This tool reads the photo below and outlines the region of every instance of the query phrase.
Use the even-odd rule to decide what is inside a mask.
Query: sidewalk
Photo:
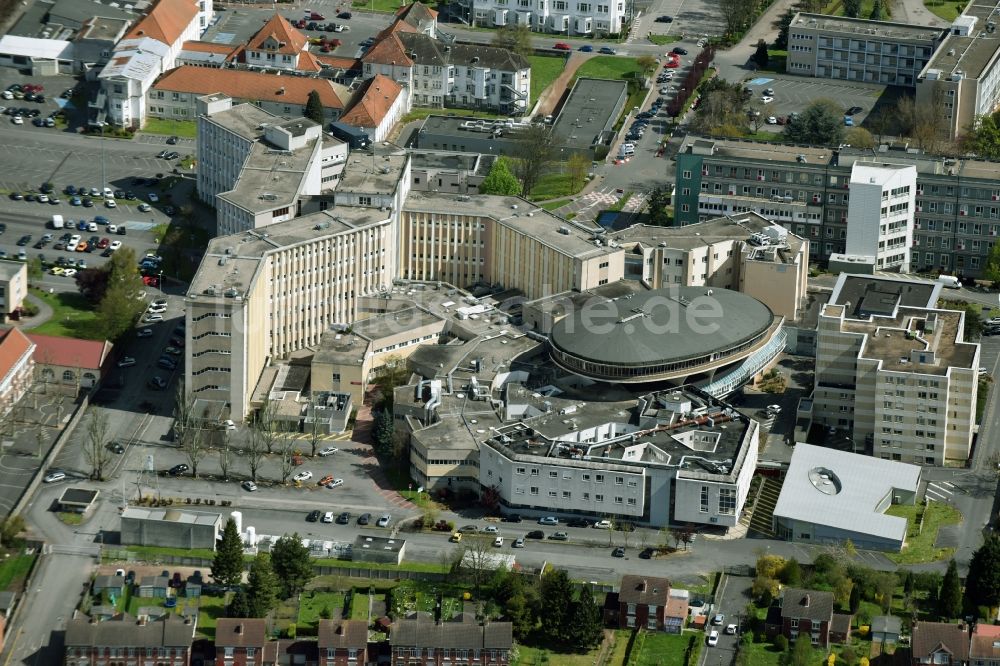
[[[34,305],[38,308],[38,314],[32,317],[20,320],[19,322],[14,322],[14,324],[23,330],[27,331],[38,327],[50,320],[54,313],[52,307],[35,295],[29,292],[25,299]]]

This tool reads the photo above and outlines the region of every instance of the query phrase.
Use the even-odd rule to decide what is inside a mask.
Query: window
[[[603,494],[596,494],[595,497],[595,501],[598,502],[603,502],[604,498]]]
[[[700,505],[700,511],[706,514],[709,510],[709,490],[708,486],[702,486],[701,490]]]
[[[596,474],[595,477],[595,481],[598,483],[603,483],[604,481],[604,475],[602,474]]]
[[[622,477],[618,476],[616,477],[615,478],[615,484],[620,486],[624,484],[624,478]]]
[[[549,477],[552,478],[557,478],[558,476],[558,472],[553,470],[550,470],[549,473]]]
[[[736,489],[732,488],[720,488],[718,504],[719,506],[719,513],[722,515],[735,515],[736,509],[737,496]]]
[[[62,376],[63,381],[75,381],[75,374],[69,370],[65,370]]]

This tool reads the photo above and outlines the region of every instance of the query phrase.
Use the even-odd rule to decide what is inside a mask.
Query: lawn
[[[147,133],[188,138],[196,138],[197,134],[197,123],[193,121],[147,118],[143,131]]]
[[[659,45],[665,45],[681,40],[680,36],[672,35],[649,35],[648,40],[654,44]]]
[[[198,616],[197,632],[206,638],[214,639],[217,619],[225,614],[226,598],[222,596],[211,596],[203,595],[199,597],[177,597],[177,605],[171,612],[182,616],[187,611],[197,610]],[[125,595],[129,597],[125,605],[129,614],[136,615],[140,607],[163,607],[165,598],[143,598]]]
[[[567,198],[558,199],[539,204],[540,207],[546,210],[551,211],[559,208],[572,202],[574,200]]]
[[[365,562],[361,563],[335,559],[315,559],[313,561],[315,566],[334,568],[360,568],[374,570],[380,570],[395,571],[402,570],[418,572],[441,573],[448,573],[450,570],[450,566],[433,563],[421,562],[405,562],[399,565],[386,564],[370,562]]]
[[[638,66],[636,58],[613,56],[598,56],[588,60],[575,73],[573,80],[584,77],[601,79],[628,80],[641,76],[643,70]],[[534,77],[534,70],[532,76]]]
[[[9,557],[0,565],[0,590],[8,590],[14,582],[19,583],[26,578],[34,560],[34,555],[21,554]]]
[[[697,635],[692,633],[680,634],[655,633],[643,632],[637,639],[637,644],[632,650],[638,654],[635,662],[636,666],[684,666],[686,649],[692,637]],[[698,634],[696,640],[703,639],[702,635]]]
[[[781,653],[774,648],[772,644],[759,643],[755,643],[750,644],[748,653],[747,666],[778,666],[780,661]]]
[[[536,201],[541,201],[570,196],[577,193],[582,187],[575,187],[569,173],[565,172],[562,164],[553,163],[539,179],[532,191],[529,199]],[[586,179],[582,183],[586,185]],[[568,201],[564,200],[563,205]]]
[[[547,649],[524,645],[518,645],[519,655],[513,666],[594,666],[599,649],[599,647],[585,654],[559,653]]]
[[[53,308],[53,314],[51,319],[33,330],[34,333],[62,337],[73,337],[94,340],[105,339],[97,314],[92,305],[81,294],[73,292],[63,292],[52,294],[33,287],[30,292]]]
[[[488,119],[505,118],[509,116],[490,112],[470,109],[451,108],[447,109],[433,108],[414,108],[402,118],[401,122],[406,123],[423,119],[431,115],[454,115],[464,117],[484,118]]]
[[[894,505],[889,507],[886,514],[906,518],[908,522],[907,544],[900,553],[887,553],[888,557],[898,564],[913,564],[929,562],[947,558],[954,552],[954,548],[935,548],[939,527],[959,523],[962,519],[961,513],[954,507],[936,502],[930,502],[926,505]],[[917,520],[921,511],[926,510],[922,529],[918,532]]]
[[[139,561],[152,562],[158,562],[162,556],[171,556],[191,558],[200,558],[210,560],[214,559],[214,550],[208,549],[192,549],[150,546],[129,545],[120,549],[134,554]]]
[[[965,3],[946,2],[943,0],[924,0],[924,6],[930,11],[939,17],[949,22],[952,22],[960,15]]]
[[[616,630],[614,633],[614,643],[608,659],[604,662],[609,666],[624,666],[626,654],[630,636],[632,632],[628,630]]]
[[[298,632],[304,634],[315,635],[320,620],[324,610],[328,608],[329,618],[341,618],[346,596],[341,592],[335,592],[315,590],[309,590],[301,595],[297,622]]]
[[[373,11],[379,12],[394,13],[400,7],[406,3],[399,0],[355,0],[352,4],[353,7],[362,8],[367,8]]]
[[[541,95],[559,76],[565,68],[566,58],[559,56],[544,56],[532,55],[527,57],[531,67],[531,90],[529,104],[529,108],[538,101]]]

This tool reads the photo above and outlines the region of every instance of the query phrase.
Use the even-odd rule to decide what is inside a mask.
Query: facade
[[[789,27],[787,73],[816,77],[911,87],[917,86],[918,77],[947,33],[945,29],[899,23],[805,13],[800,12],[795,15]]]
[[[833,594],[829,592],[786,587],[783,592],[781,607],[781,624],[780,633],[793,643],[800,633],[807,633],[811,638],[812,643],[825,648],[830,642],[829,632],[834,615],[834,601]]]
[[[997,666],[1000,662],[1000,626],[988,624],[984,622],[976,624],[973,630],[969,654],[969,666]]]
[[[410,91],[386,76],[378,74],[367,83],[348,111],[341,117],[340,122],[366,131],[373,142],[383,142],[396,124],[410,109]]]
[[[319,666],[362,666],[368,663],[367,654],[368,637],[367,622],[360,620],[327,620],[321,619],[318,624],[318,648]]]
[[[0,329],[0,418],[4,418],[30,388],[34,377],[34,357],[35,344],[17,328]]]
[[[64,644],[64,665],[69,666],[86,666],[103,663],[155,663],[167,666],[189,666],[191,659],[191,646],[195,630],[195,622],[190,619],[171,614],[160,620],[148,621],[122,613],[100,622],[84,615],[77,616],[67,622]]]
[[[992,162],[969,159],[940,158],[890,149],[872,151],[779,145],[688,136],[676,158],[675,222],[679,225],[746,211],[756,211],[809,241],[810,258],[815,262],[826,262],[832,254],[846,253],[852,173],[855,164],[870,165],[914,166],[917,173],[914,206],[914,225],[909,272],[939,271],[964,277],[980,277],[991,247],[1000,233],[1000,166]]]
[[[618,598],[618,620],[617,625],[619,629],[644,628],[651,631],[662,631],[666,629],[666,609],[670,596],[670,580],[663,578],[633,575],[624,575],[621,580]]]
[[[121,544],[126,545],[181,547],[195,549],[213,549],[222,528],[221,514],[177,509],[147,509],[139,507],[128,507],[121,515]]]
[[[911,264],[915,208],[916,170],[914,166],[876,165],[854,163],[849,186],[850,195],[846,244],[846,254],[856,256],[875,256],[874,269],[881,271],[892,271],[907,272]]]
[[[97,385],[109,369],[112,346],[111,342],[49,336],[28,332],[27,336],[35,346],[34,359],[36,373],[44,383],[79,389],[90,389]]]
[[[943,666],[965,666],[969,665],[970,639],[968,627],[963,624],[919,621],[912,625],[911,652],[912,666],[938,665]]]
[[[541,0],[536,7],[528,0],[518,0],[517,6],[509,6],[505,0],[463,0],[459,3],[468,21],[474,25],[489,27],[497,27],[509,25],[523,25],[534,31],[572,35],[589,35],[600,36],[624,34],[634,14],[634,6],[630,0],[611,0],[606,4],[596,4],[574,0]]]
[[[0,324],[7,322],[9,317],[20,310],[27,295],[28,282],[27,271],[27,266],[26,262],[0,260]]]
[[[228,666],[251,666],[264,660],[264,649],[268,643],[267,634],[266,620],[253,618],[218,618],[215,638],[216,662]]]
[[[871,637],[873,643],[878,642],[886,644],[898,644],[902,631],[902,621],[900,617],[880,615],[872,618],[871,623]]]
[[[248,67],[275,70],[295,71],[300,70],[319,71],[318,63],[309,52],[309,43],[306,37],[279,14],[275,14],[247,43],[244,50],[245,63]]]
[[[354,541],[351,553],[352,562],[367,562],[397,565],[401,563],[404,557],[406,543],[404,539],[396,538],[389,538],[376,536],[358,535]]]
[[[478,194],[478,188],[489,172],[495,160],[492,156],[459,153],[447,151],[417,150],[411,149],[409,153],[411,161],[411,191],[431,191],[461,194]]]
[[[880,458],[923,465],[943,465],[950,461],[965,461],[971,452],[980,362],[980,345],[964,341],[964,311],[942,310],[933,306],[937,286],[903,280],[841,274],[830,300],[819,312],[814,389],[811,404],[813,422],[850,431],[854,442]]]
[[[510,653],[513,643],[511,623],[494,621],[481,624],[470,614],[464,613],[453,620],[446,622],[435,622],[424,614],[417,617],[397,620],[390,629],[390,666],[405,666],[411,663],[416,649],[422,653],[421,663],[435,666],[441,666],[454,662],[467,663],[473,666],[506,666],[510,660]]]
[[[416,106],[480,108],[521,115],[527,113],[530,94],[530,65],[525,58],[506,49],[487,46],[445,43],[422,33],[397,30],[382,37],[361,57],[365,79],[382,73],[410,90],[410,102]]]
[[[921,479],[921,468],[915,465],[879,459],[825,447],[799,443],[795,448],[773,514],[773,532],[780,538],[802,543],[821,544],[839,544],[849,540],[861,549],[899,552],[906,543],[907,519],[883,513],[891,504],[913,505],[916,501]]]

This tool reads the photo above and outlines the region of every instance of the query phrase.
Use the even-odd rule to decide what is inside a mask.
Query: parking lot
[[[874,84],[821,80],[762,73],[747,80],[744,84],[752,90],[754,103],[765,118],[769,116],[787,116],[792,113],[801,113],[813,102],[822,98],[831,99],[842,105],[845,110],[851,107],[861,107],[862,112],[852,116],[855,126],[862,125],[883,96],[886,90],[885,86]],[[761,99],[766,89],[773,89],[773,101],[765,104]],[[780,126],[776,127],[771,126],[770,131],[780,131]]]

